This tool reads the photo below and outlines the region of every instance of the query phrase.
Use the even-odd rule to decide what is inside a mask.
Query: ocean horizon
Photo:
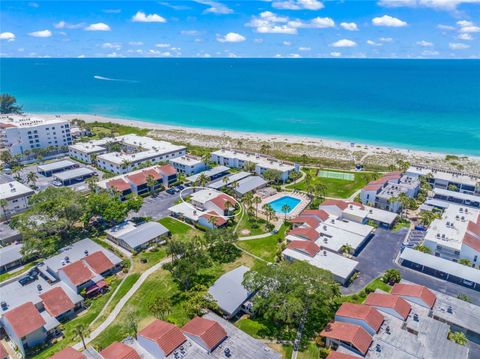
[[[248,132],[315,137],[343,141],[435,152],[480,156],[480,60],[407,60],[373,59],[146,59],[137,58],[107,59],[37,59],[3,58],[0,73],[0,92],[14,95],[25,111],[32,113],[85,113],[168,125]]]

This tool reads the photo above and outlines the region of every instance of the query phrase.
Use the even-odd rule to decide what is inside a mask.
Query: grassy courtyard
[[[315,184],[322,184],[326,187],[325,196],[328,197],[347,198],[371,181],[378,178],[378,174],[373,172],[358,172],[336,171],[334,172],[350,173],[354,175],[354,181],[340,179],[317,177],[318,169],[310,168],[306,168],[302,170],[312,176],[312,182]],[[306,191],[307,185],[305,179],[299,183],[292,185],[286,187],[289,189],[294,189],[302,191]]]
[[[282,226],[279,231],[279,232],[270,236],[263,238],[241,241],[237,241],[237,245],[241,248],[250,253],[267,261],[271,262],[275,262],[275,257],[277,252],[280,247],[280,241],[283,241],[284,237],[285,237],[286,227]]]

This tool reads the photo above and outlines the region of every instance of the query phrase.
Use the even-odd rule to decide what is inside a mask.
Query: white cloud
[[[324,6],[321,1],[315,0],[274,0],[272,4],[273,8],[288,10],[321,10]]]
[[[124,57],[124,56],[116,52],[112,52],[112,53],[106,55],[106,57],[113,58],[117,58]]]
[[[140,46],[144,45],[144,43],[140,41],[132,41],[127,43],[131,46]]]
[[[330,56],[335,57],[340,57],[342,54],[339,52],[332,52],[331,51]]]
[[[449,48],[453,50],[460,50],[467,49],[471,46],[470,45],[461,43],[449,43]]]
[[[471,34],[467,33],[462,33],[458,35],[458,39],[463,40],[469,41],[474,39],[473,38]]]
[[[465,33],[473,33],[480,32],[480,27],[478,26],[467,26],[465,27],[460,27],[462,28],[458,31]]]
[[[476,4],[480,3],[480,0],[381,0],[377,3],[381,6],[388,7],[425,7],[437,9],[442,10],[455,10],[459,5],[464,4]]]
[[[161,48],[169,48],[171,45],[168,43],[158,43],[154,45],[156,46],[154,47]]]
[[[378,43],[372,40],[367,40],[366,43],[371,46],[382,46],[382,44],[380,43]]]
[[[155,13],[150,14],[146,14],[142,11],[138,11],[132,18],[133,23],[134,22],[153,23],[165,23],[166,19],[163,17]]]
[[[283,41],[282,44],[286,46],[290,46],[293,44],[289,41]]]
[[[303,57],[299,54],[293,53],[292,54],[288,54],[287,57],[292,58],[299,58]]]
[[[443,30],[455,30],[455,27],[453,26],[440,24],[436,26],[438,27],[436,28]]]
[[[255,38],[254,41],[256,43],[262,43],[265,41],[263,39],[259,38]]]
[[[111,31],[111,29],[109,25],[104,23],[93,23],[95,24],[91,24],[84,29],[87,31]]]
[[[376,17],[372,19],[372,24],[375,26],[398,27],[402,27],[407,26],[407,22],[401,20],[397,18],[389,16],[390,15],[385,15],[381,17]]]
[[[78,29],[84,27],[85,24],[81,23],[74,24],[68,23],[63,20],[53,24],[53,26],[57,29]]]
[[[302,28],[325,28],[334,27],[335,23],[331,18],[325,17],[324,18],[318,17],[306,21],[298,19],[291,20],[289,17],[277,15],[269,11],[264,11],[257,16],[253,16],[249,23],[245,26],[254,27],[258,33],[269,33],[292,34],[297,34],[297,29]]]
[[[196,36],[200,35],[200,32],[196,30],[182,30],[180,33],[183,35],[192,36]]]
[[[224,43],[227,42],[231,43],[242,42],[246,40],[246,38],[242,35],[234,32],[230,32],[223,36],[217,36],[217,41]]]
[[[171,52],[167,51],[163,52],[158,50],[153,49],[149,49],[146,54],[149,56],[169,57],[173,56],[172,55]]]
[[[434,43],[430,42],[423,40],[422,40],[415,43],[418,44],[416,45],[423,47],[432,47]]]
[[[435,56],[439,55],[439,52],[437,51],[427,50],[423,50],[425,51],[422,51],[421,55],[426,56]]]
[[[386,43],[389,43],[393,41],[393,38],[389,37],[383,37],[379,38],[379,41]]]
[[[39,38],[47,38],[52,36],[52,32],[50,30],[46,29],[47,30],[42,30],[31,32],[28,34],[31,36]]]
[[[109,49],[120,50],[122,46],[118,43],[114,43],[106,42],[101,45],[101,47],[105,49]]]
[[[340,23],[340,26],[346,30],[351,31],[357,31],[358,29],[358,27],[356,23],[352,22],[348,23],[347,22],[344,22]]]
[[[311,48],[309,47],[299,47],[298,50],[301,51],[311,51]]]
[[[351,40],[345,39],[341,39],[331,44],[330,46],[335,47],[353,47],[357,46],[356,42],[355,42]]]
[[[15,39],[15,34],[11,32],[3,32],[1,33],[0,34],[0,40],[14,41]]]
[[[215,1],[209,0],[193,0],[196,2],[209,7],[203,12],[206,13],[210,13],[222,15],[229,14],[233,13],[233,10],[227,6],[221,3]]]

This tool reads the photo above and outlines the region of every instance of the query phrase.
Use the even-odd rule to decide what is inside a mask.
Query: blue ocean
[[[64,113],[86,113],[135,119],[164,124],[217,129],[312,136],[346,141],[469,155],[480,155],[480,60],[398,60],[366,59],[87,59],[15,59],[3,58],[0,67],[0,90],[14,95],[27,112]]]

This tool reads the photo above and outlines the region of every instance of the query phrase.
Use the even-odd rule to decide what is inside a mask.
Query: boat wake
[[[122,79],[110,78],[97,75],[93,75],[94,79],[106,81],[126,82],[129,83],[138,83],[138,81],[132,80]]]

